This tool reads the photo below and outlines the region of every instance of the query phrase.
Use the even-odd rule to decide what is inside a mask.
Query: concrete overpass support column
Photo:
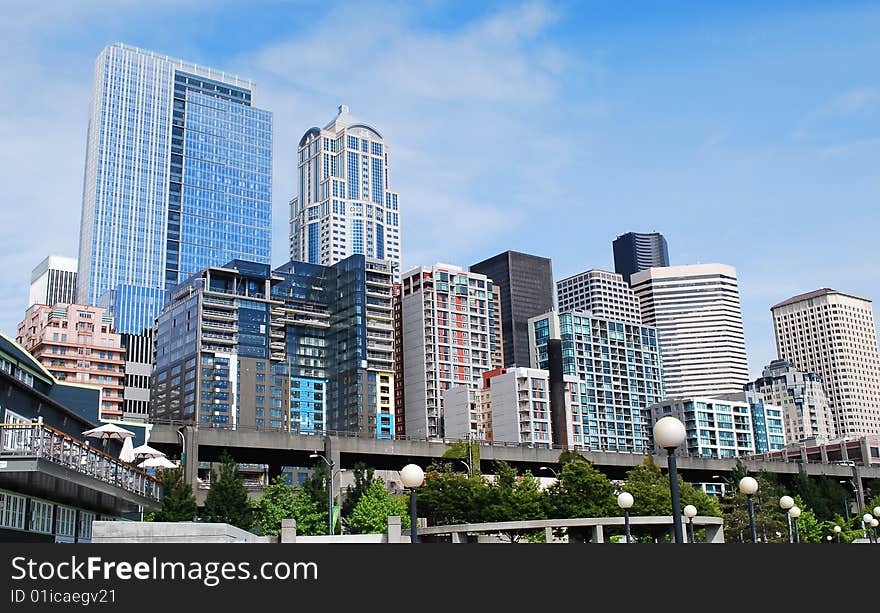
[[[723,525],[710,524],[706,526],[706,541],[709,543],[724,543]]]
[[[333,439],[329,436],[324,438],[324,455],[333,465],[332,485],[336,504],[341,506],[341,454],[339,449],[333,445]]]
[[[862,459],[862,464],[866,466],[870,466],[871,460],[870,450],[867,437],[862,436],[860,440],[860,448]]]
[[[841,459],[844,461],[849,461],[848,451],[846,445],[846,439],[841,439],[839,443],[839,447],[841,455]]]
[[[604,543],[604,529],[602,525],[596,525],[591,527],[592,537],[592,543]]]
[[[801,461],[803,464],[807,464],[809,462],[806,447],[807,446],[803,445],[801,446],[800,447],[800,457]]]
[[[827,464],[828,462],[827,446],[825,444],[821,444],[823,445],[820,445],[820,457],[821,461],[823,464]]]
[[[184,456],[184,477],[185,481],[191,484],[194,493],[198,491],[198,483],[197,479],[198,473],[199,450],[198,433],[198,428],[194,425],[188,425],[183,427],[183,438],[184,446],[183,450]]]

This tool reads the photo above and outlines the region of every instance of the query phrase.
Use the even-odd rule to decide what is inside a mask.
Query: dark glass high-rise
[[[628,284],[632,274],[653,267],[664,267],[669,266],[668,248],[666,239],[659,233],[641,233],[629,232],[616,238],[613,242],[613,249],[615,272],[622,275]]]

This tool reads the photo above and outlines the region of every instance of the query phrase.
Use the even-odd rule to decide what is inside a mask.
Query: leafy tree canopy
[[[242,478],[237,472],[236,463],[225,449],[220,459],[222,463],[219,475],[212,471],[211,488],[206,499],[204,513],[209,522],[226,523],[249,531],[252,524],[252,510]]]

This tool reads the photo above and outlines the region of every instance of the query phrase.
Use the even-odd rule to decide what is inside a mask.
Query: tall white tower
[[[395,282],[400,281],[400,234],[398,194],[389,189],[389,153],[382,136],[376,129],[351,117],[347,106],[341,105],[336,117],[323,128],[313,127],[304,134],[298,145],[298,195],[290,203],[290,257],[295,260],[329,266],[351,255],[359,254],[392,262]]]
[[[749,380],[741,309],[736,268],[722,264],[701,264],[695,265],[651,268],[634,273],[631,278],[631,284],[640,303],[643,324],[659,329],[667,398],[743,392],[743,387]]]

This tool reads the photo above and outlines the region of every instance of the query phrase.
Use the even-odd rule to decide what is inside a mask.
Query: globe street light
[[[755,515],[752,496],[758,491],[758,481],[751,477],[745,476],[739,482],[739,491],[747,496],[748,503],[752,540],[753,543],[757,543],[757,537]]]
[[[832,540],[832,536],[831,535],[827,535],[829,536],[826,536],[826,540],[829,542],[833,541]]]
[[[865,538],[871,540],[867,531],[867,527],[871,522],[873,518],[870,513],[865,513],[862,519],[863,523],[863,534]]]
[[[308,458],[319,458],[323,460],[328,467],[328,494],[329,498],[328,507],[328,535],[333,535],[333,512],[334,506],[333,483],[333,473],[334,463],[332,460],[328,460],[325,456],[317,453],[311,453]]]
[[[684,515],[688,520],[688,525],[689,543],[695,543],[693,519],[697,514],[697,510],[695,506],[689,504],[684,507],[683,511]]]
[[[875,544],[878,542],[877,531],[878,526],[880,526],[880,520],[875,518],[871,520],[870,525],[872,529],[872,533]]]
[[[411,543],[415,543],[419,542],[417,528],[416,492],[416,488],[422,485],[424,478],[424,472],[421,467],[415,464],[408,464],[401,469],[400,473],[401,481],[404,487],[409,488],[410,492],[410,501]]]
[[[779,503],[781,508],[786,511],[787,518],[788,530],[789,543],[793,543],[793,538],[791,518],[789,511],[794,505],[794,501],[792,497],[786,495],[781,497]]]
[[[801,513],[801,509],[797,506],[793,506],[789,511],[790,516],[794,519],[795,538],[795,542],[798,543],[800,542],[799,538],[799,534],[798,519]]]
[[[653,438],[659,446],[667,451],[672,508],[675,542],[680,543],[684,542],[681,513],[680,500],[675,451],[686,439],[687,434],[684,424],[675,417],[667,416],[657,421],[653,428]]]
[[[837,542],[840,543],[841,541],[841,533],[842,529],[839,525],[835,525],[833,529],[836,534],[837,538]]]
[[[630,521],[629,510],[634,504],[634,498],[629,492],[623,492],[618,495],[617,500],[618,506],[624,510],[625,516],[625,528],[626,542],[627,544],[631,543]]]

